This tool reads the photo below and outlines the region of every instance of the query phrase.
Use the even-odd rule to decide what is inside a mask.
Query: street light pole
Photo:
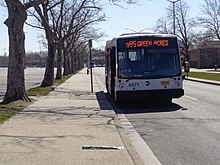
[[[170,0],[166,0],[168,1],[172,3],[173,3],[173,33],[175,36],[175,3],[179,1],[179,0],[172,1]]]
[[[91,51],[92,45],[92,39],[90,39],[88,45],[89,43],[89,63],[90,71],[91,85],[91,91],[93,94],[93,81],[92,68],[92,55]]]

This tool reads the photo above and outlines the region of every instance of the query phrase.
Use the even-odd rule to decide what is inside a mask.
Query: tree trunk
[[[7,82],[7,86],[6,93],[4,97],[3,103],[7,103],[18,100],[31,101],[28,97],[25,89],[24,68],[25,45],[24,43],[25,39],[25,35],[23,30],[24,24],[27,18],[27,15],[26,10],[23,4],[19,1],[15,1],[5,0],[6,3],[8,8],[8,14],[9,16],[5,22],[6,26],[8,27],[9,43],[9,60],[8,69]]]
[[[75,64],[76,66],[75,62],[76,50],[75,48],[72,52],[70,62],[71,60],[71,73],[73,73],[77,70],[75,70]]]
[[[70,67],[69,56],[67,52],[67,50],[66,52],[64,48],[63,51],[63,59],[64,59],[63,63],[64,67],[64,71],[63,75],[67,75],[70,74]]]
[[[57,68],[56,79],[62,79],[62,49],[60,43],[58,43],[57,48]]]
[[[48,17],[46,16],[42,18],[42,25],[44,28],[46,36],[48,47],[48,54],[47,59],[45,72],[43,81],[42,82],[41,87],[43,87],[52,86],[54,83],[54,62],[55,58],[56,46],[53,34],[53,32],[48,23],[48,20],[43,18],[47,17],[46,18]]]
[[[43,81],[42,82],[41,87],[43,87],[52,86],[54,82],[54,66],[55,50],[55,43],[54,41],[50,42],[50,40],[46,40],[48,41],[48,54],[47,59],[46,68]]]
[[[70,60],[71,66],[70,64],[71,68],[71,73],[74,73],[74,59],[73,55],[71,55]]]
[[[46,1],[42,4],[41,9],[39,6],[35,6],[35,9],[36,11],[39,15],[41,17],[42,23],[41,23],[44,28],[44,29],[46,36],[48,48],[48,54],[47,59],[45,72],[43,81],[42,82],[41,87],[43,87],[52,86],[54,82],[54,61],[55,57],[56,47],[53,30],[51,28],[49,24],[49,19],[47,7],[49,7],[46,5],[50,4]],[[42,9],[43,11],[40,10]]]
[[[71,74],[72,73],[71,70],[71,64],[70,59],[71,57],[69,56],[71,56],[69,52],[67,55],[67,74]]]

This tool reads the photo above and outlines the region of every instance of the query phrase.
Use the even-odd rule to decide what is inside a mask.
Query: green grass
[[[20,101],[14,101],[16,102],[12,102],[8,104],[0,104],[0,124],[1,124],[5,121],[9,119],[11,117],[19,112],[25,108],[32,103],[28,102]]]
[[[53,89],[54,91],[54,87],[43,87],[37,86],[39,87],[32,88],[27,91],[28,96],[47,96]],[[54,81],[54,85],[57,86],[61,85],[63,83],[73,75],[71,74],[67,75],[62,77],[64,78],[60,79],[55,79]]]
[[[8,104],[1,104],[0,102],[0,124],[4,123],[4,121],[8,120],[10,118],[14,115],[21,111],[25,108],[29,106],[32,103],[30,102],[26,102],[19,100],[20,101],[15,101]],[[27,91],[28,96],[45,96],[49,94],[53,89],[54,91],[54,87],[39,87],[32,88]],[[70,75],[64,76],[63,76],[62,80],[54,80],[54,85],[57,86],[63,83],[73,75],[71,73]]]
[[[49,94],[54,88],[52,87],[39,87],[41,86],[33,88],[32,88],[27,91],[28,96],[45,96]]]
[[[3,111],[8,111],[6,110],[15,111],[19,111],[26,107],[26,105],[29,105],[30,103],[22,101],[18,100],[20,101],[15,101],[8,104],[0,104],[0,110]]]
[[[57,79],[56,78],[54,82],[55,86],[57,86],[63,83],[73,75],[71,74],[63,76],[61,80]]]
[[[1,124],[5,121],[12,117],[12,116],[16,114],[16,112],[0,112],[0,124]]]
[[[190,77],[203,79],[210,80],[220,81],[220,73],[216,73],[202,72],[189,72],[188,76],[189,74],[189,78]],[[185,74],[187,73],[183,72],[184,75],[187,75]]]

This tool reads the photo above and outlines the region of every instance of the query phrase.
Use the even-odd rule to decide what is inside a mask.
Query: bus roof
[[[164,37],[173,38],[177,38],[177,36],[172,34],[160,34],[149,32],[151,33],[124,33],[119,36],[112,39],[113,40],[108,40],[106,43],[106,48],[112,47],[115,46],[117,39],[125,38],[140,37]]]
[[[176,35],[170,34],[164,34],[150,33],[126,33],[122,34],[118,37],[116,38],[122,38],[137,37],[142,36],[142,37],[146,36],[147,37],[165,37],[176,38]]]

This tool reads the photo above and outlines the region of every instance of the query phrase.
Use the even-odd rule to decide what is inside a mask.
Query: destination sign
[[[169,40],[153,40],[155,41],[149,40],[138,41],[136,40],[130,40],[126,42],[126,48],[130,48],[143,47],[151,47],[153,46],[156,47],[154,46],[159,47],[168,47],[169,45]]]
[[[137,37],[135,38],[123,38],[118,40],[117,44],[119,49],[126,49],[143,48],[164,48],[168,47],[171,48],[175,48],[177,46],[177,42],[176,38],[160,37]]]

